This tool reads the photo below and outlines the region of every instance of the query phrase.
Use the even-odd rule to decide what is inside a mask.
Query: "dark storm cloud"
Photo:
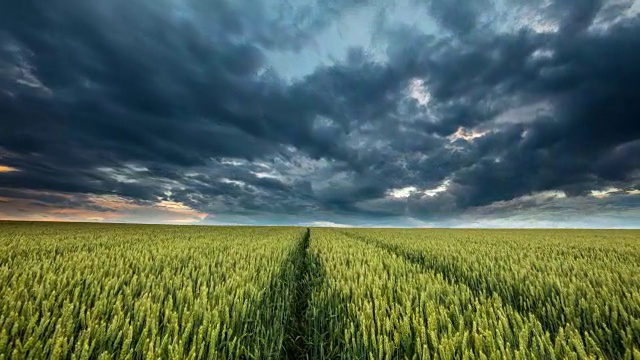
[[[186,167],[202,164],[213,156],[251,158],[276,151],[282,142],[300,139],[312,145],[314,139],[302,125],[289,120],[297,115],[282,117],[277,114],[289,110],[277,83],[271,83],[268,72],[262,77],[257,74],[263,67],[263,55],[259,47],[296,46],[309,32],[325,23],[340,10],[325,6],[291,9],[309,23],[283,21],[280,14],[271,22],[242,6],[221,2],[170,2],[156,3],[119,1],[107,3],[91,1],[80,4],[48,3],[27,1],[12,5],[0,15],[2,47],[3,93],[0,99],[0,111],[3,115],[0,137],[2,147],[22,158],[21,172],[3,180],[6,186],[21,186],[64,191],[94,192],[123,190],[90,177],[99,175],[88,173],[98,166],[113,166],[129,161],[156,164],[159,168]],[[247,21],[245,14],[257,15],[259,21]]]
[[[428,5],[431,15],[438,21],[439,25],[457,35],[465,35],[477,29],[479,25],[481,14],[490,12],[493,4],[490,0],[483,0],[470,2],[462,0],[430,0]]]
[[[104,13],[90,7],[91,2],[67,10],[61,3],[56,14],[28,2],[20,6],[27,13],[7,14],[6,24],[10,25],[16,48],[26,47],[34,55],[29,59],[39,81],[54,93],[55,99],[3,98],[2,109],[8,120],[3,126],[6,134],[21,134],[17,141],[2,140],[10,152],[71,152],[80,148],[117,150],[120,156],[188,165],[201,162],[201,150],[237,156],[246,156],[270,147],[254,138],[254,134],[242,131],[252,120],[232,109],[247,96],[252,85],[248,76],[259,67],[259,51],[250,45],[220,44],[220,51],[206,41],[198,29],[172,22],[153,13],[154,9],[118,8],[119,2],[112,3],[110,11],[122,10],[122,16]],[[16,148],[13,143],[28,144],[26,149]],[[255,147],[239,146],[240,142],[250,143]],[[229,96],[226,88],[235,89]],[[34,19],[33,24],[22,19]],[[149,59],[162,59],[156,62]]]
[[[640,42],[637,37],[640,27],[635,26],[615,28],[605,35],[584,36],[567,42],[560,38],[553,49],[556,53],[554,61],[537,70],[538,76],[523,87],[525,95],[547,98],[554,102],[555,112],[552,117],[540,119],[528,127],[523,139],[511,145],[501,162],[481,161],[457,176],[475,188],[477,193],[472,196],[471,204],[483,204],[490,201],[534,191],[558,188],[574,193],[581,193],[606,184],[610,181],[628,181],[637,176],[638,163],[633,155],[626,161],[616,157],[616,153],[637,154],[637,146],[632,143],[640,138],[640,125],[636,120],[640,115],[640,98],[634,88],[640,79],[640,73],[634,64],[640,61]],[[563,69],[554,74],[553,69]]]
[[[637,91],[640,75],[640,20],[619,15],[629,10],[632,2],[582,1],[521,1],[511,4],[430,0],[411,2],[424,7],[444,32],[426,34],[416,27],[404,26],[371,29],[387,47],[384,59],[367,47],[351,47],[343,58],[319,65],[313,72],[297,80],[287,80],[270,64],[272,53],[296,52],[317,41],[316,35],[355,10],[373,6],[371,2],[286,2],[274,7],[262,2],[188,1],[87,1],[77,4],[28,0],[6,6],[0,17],[0,164],[19,170],[0,173],[1,197],[16,198],[32,196],[39,204],[78,207],[84,198],[68,202],[67,194],[117,195],[141,204],[172,200],[203,212],[228,216],[302,216],[329,222],[346,216],[366,218],[415,217],[421,219],[443,219],[475,211],[478,216],[513,210],[508,206],[490,206],[553,191],[566,195],[553,200],[558,213],[578,204],[573,198],[596,203],[602,199],[589,197],[590,191],[614,187],[621,192],[607,201],[628,202],[640,184],[640,96]],[[510,9],[538,14],[524,16],[519,25],[491,23]],[[557,31],[535,30],[533,20],[556,25]],[[634,202],[618,211],[634,209]]]
[[[459,126],[471,127],[485,125],[510,106],[519,106],[542,101],[553,103],[554,113],[537,118],[530,124],[503,124],[495,133],[479,139],[462,151],[462,159],[454,166],[452,178],[459,187],[455,191],[458,207],[476,206],[537,191],[563,189],[571,193],[580,193],[606,185],[612,181],[631,181],[637,178],[637,156],[632,156],[626,161],[613,153],[631,154],[638,150],[633,141],[640,138],[640,129],[637,121],[640,111],[637,92],[633,90],[640,78],[636,64],[640,59],[639,26],[636,22],[613,27],[605,33],[575,35],[567,31],[552,35],[521,32],[517,34],[498,36],[468,47],[461,52],[449,52],[441,59],[429,58],[431,66],[425,70],[436,112],[435,121],[426,121],[418,126],[429,132],[450,136]],[[551,59],[533,60],[540,49],[554,53]]]
[[[560,20],[561,26],[561,32],[566,33],[573,33],[587,29],[593,22],[596,16],[603,6],[604,0],[584,0],[572,2],[561,1],[555,0],[550,7],[551,13],[556,15]]]

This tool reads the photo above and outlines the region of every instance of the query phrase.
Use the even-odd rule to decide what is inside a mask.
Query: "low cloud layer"
[[[640,1],[622,0],[561,1],[557,0],[482,1],[476,2],[429,0],[328,2],[296,0],[274,7],[264,1],[132,0],[68,2],[27,0],[6,5],[0,13],[0,219],[276,224],[328,224],[358,226],[564,226],[635,227],[640,216],[640,63]]]

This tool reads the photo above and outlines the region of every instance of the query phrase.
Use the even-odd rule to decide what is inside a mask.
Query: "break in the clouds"
[[[291,0],[286,2],[205,0],[87,0],[82,2],[23,0],[0,4],[0,217],[4,219],[122,221],[140,222],[278,224],[381,226],[555,226],[638,227],[640,213],[640,0],[498,0],[464,1],[424,0],[378,1],[356,0],[340,1]]]

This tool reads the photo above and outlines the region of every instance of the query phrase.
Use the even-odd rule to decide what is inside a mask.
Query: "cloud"
[[[389,190],[387,193],[390,197],[397,198],[407,198],[411,196],[411,194],[417,192],[418,190],[417,188],[413,186],[402,188]]]
[[[461,139],[468,142],[472,141],[477,138],[483,137],[486,133],[487,132],[480,131],[468,130],[463,127],[459,127],[457,131],[453,134],[448,137],[450,141],[450,142],[454,142],[460,139]]]
[[[331,222],[323,221],[317,221],[309,223],[309,226],[318,227],[323,227],[340,228],[344,228],[353,227],[350,225],[344,224]]]
[[[455,219],[503,219],[510,210],[546,224],[544,216],[574,206],[576,220],[583,205],[610,207],[606,221],[624,222],[635,209],[635,192],[640,186],[640,100],[636,87],[640,79],[640,28],[635,1],[593,0],[575,2],[543,0],[461,2],[436,0],[403,2],[396,5],[366,1],[329,2],[298,0],[272,6],[260,1],[88,1],[71,6],[60,0],[46,2],[28,1],[7,6],[0,16],[0,178],[4,204],[13,202],[26,211],[9,213],[10,206],[3,207],[4,216],[143,221],[213,221],[229,223],[327,223],[372,224],[453,224]],[[294,65],[313,55],[314,60],[299,70],[277,61],[288,58]],[[339,37],[338,25],[348,23],[359,32]],[[422,22],[412,18],[412,10],[429,18]]]
[[[479,1],[475,1],[471,3],[463,0],[457,0],[453,1],[447,0],[429,0],[429,9],[431,14],[438,22],[442,27],[457,35],[466,35],[478,28],[483,12],[491,11],[493,5],[492,1],[483,0]]]
[[[0,200],[0,220],[30,220],[63,221],[133,222],[150,223],[177,222],[182,223],[197,223],[205,219],[209,215],[197,211],[182,203],[170,201],[148,202],[142,202],[116,195],[70,194],[28,190],[20,190],[0,189]]]
[[[19,170],[13,167],[4,165],[0,165],[0,173],[14,172]]]
[[[487,207],[480,207],[465,215],[463,219],[470,223],[474,223],[478,226],[501,227],[567,227],[600,228],[620,227],[629,228],[637,227],[636,220],[640,213],[640,199],[636,196],[630,196],[623,194],[611,195],[605,198],[589,196],[566,197],[563,193],[552,192],[538,193],[506,201],[493,204]],[[465,224],[464,220],[458,223]]]

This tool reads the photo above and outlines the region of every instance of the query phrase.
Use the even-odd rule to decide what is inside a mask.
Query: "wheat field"
[[[628,230],[503,230],[397,229],[345,229],[286,227],[232,227],[6,222],[0,224],[0,359],[640,359],[640,232]]]

